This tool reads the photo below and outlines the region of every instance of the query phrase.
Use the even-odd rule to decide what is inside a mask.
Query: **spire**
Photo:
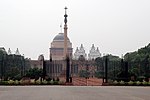
[[[77,50],[80,50],[78,48],[77,46]]]
[[[94,44],[92,44],[92,49],[94,46]]]
[[[81,48],[83,48],[83,44],[81,44]]]
[[[19,51],[18,47],[15,53],[15,55],[20,55]]]
[[[95,50],[95,47],[93,43],[92,46],[91,50]]]
[[[84,49],[83,44],[81,44],[80,49],[80,51],[84,52]]]
[[[68,15],[67,14],[67,9],[69,8],[65,7],[64,10],[65,8],[65,16],[64,14],[65,20],[64,18],[64,23],[67,24],[67,19]]]
[[[77,53],[79,50],[77,46],[76,51]]]
[[[8,55],[11,55],[11,51],[9,47],[8,51]]]
[[[97,51],[99,51],[99,48],[97,46]]]

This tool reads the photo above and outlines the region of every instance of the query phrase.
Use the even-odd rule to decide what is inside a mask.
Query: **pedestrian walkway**
[[[74,77],[73,80],[73,85],[76,86],[101,86],[102,84],[102,79],[94,78],[87,78],[89,79],[78,77]]]
[[[102,79],[94,78],[87,78],[89,79],[78,77],[73,77],[72,80],[72,85],[75,86],[101,86],[102,84]],[[60,80],[64,82],[65,82],[65,77],[60,77]]]

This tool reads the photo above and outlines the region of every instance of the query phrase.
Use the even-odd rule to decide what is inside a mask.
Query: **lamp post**
[[[1,64],[1,80],[3,80],[5,75],[4,76],[5,72],[5,66],[6,54],[4,53],[2,53]]]
[[[68,56],[66,59],[66,82],[69,83],[70,71],[70,60]]]
[[[2,54],[0,63],[1,65],[0,69],[1,67],[1,82],[3,78],[3,54]]]
[[[116,62],[115,61],[113,65],[114,71],[113,69],[114,75],[114,79],[113,77],[114,81],[116,79],[116,75],[114,74],[116,74],[115,69],[116,71],[116,67],[114,66],[116,66]]]
[[[24,71],[24,56],[20,56],[21,58],[21,77],[23,77],[24,73],[23,75]]]
[[[86,68],[86,84],[88,87],[88,84],[89,72],[88,73],[89,69],[89,65],[87,61]]]
[[[105,62],[105,83],[108,83],[108,75],[107,77],[108,71],[108,57],[106,55]]]

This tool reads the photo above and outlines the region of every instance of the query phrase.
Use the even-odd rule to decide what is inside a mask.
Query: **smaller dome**
[[[38,58],[39,61],[44,61],[44,56],[41,54]]]
[[[54,41],[64,41],[64,33],[59,33],[58,36],[57,34],[53,40]],[[68,42],[69,40],[69,38],[67,37]]]

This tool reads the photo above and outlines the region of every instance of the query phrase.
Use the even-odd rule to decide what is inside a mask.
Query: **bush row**
[[[133,82],[133,81],[126,82],[122,81],[117,82],[119,81],[112,81],[114,82],[110,83],[110,85],[119,86],[150,86],[150,82],[142,81],[144,82],[137,81]]]
[[[38,80],[36,81],[29,80],[21,81],[15,80],[17,81],[10,80],[8,81],[0,81],[0,85],[64,85],[64,82],[58,81],[45,81],[47,80],[42,81],[42,82]]]

